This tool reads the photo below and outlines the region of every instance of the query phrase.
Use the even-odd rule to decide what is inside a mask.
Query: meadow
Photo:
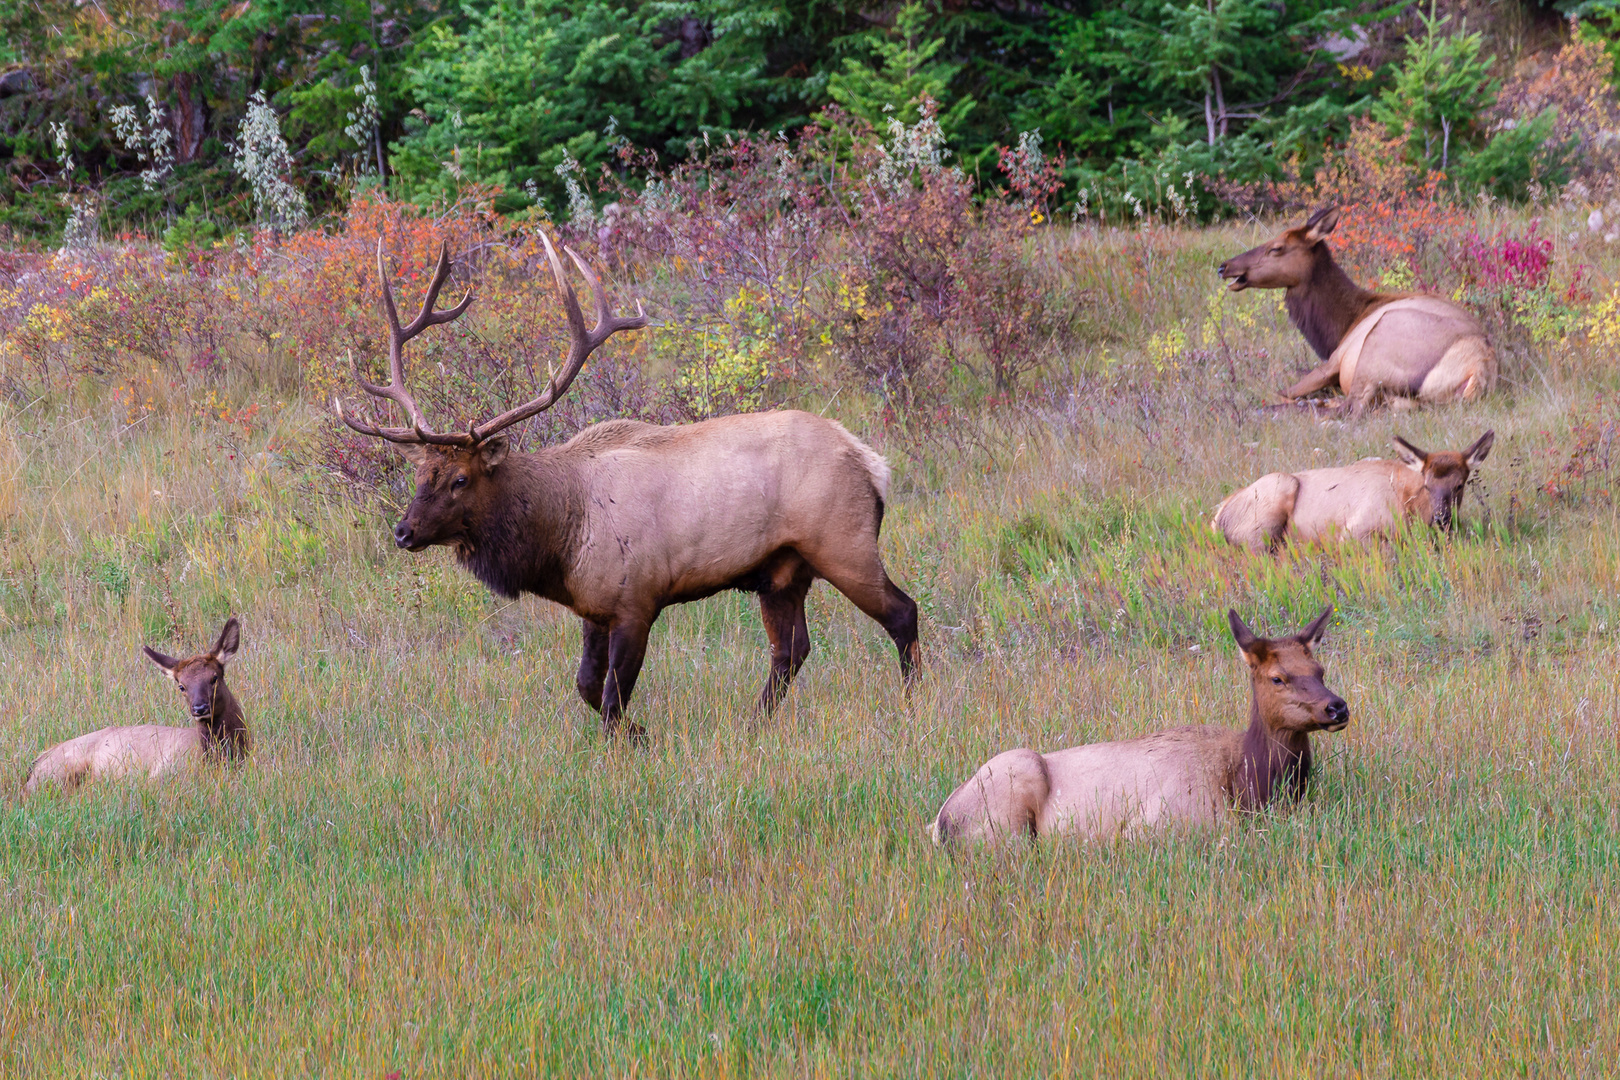
[[[650,744],[606,743],[572,686],[581,632],[560,607],[495,599],[441,549],[405,555],[388,538],[404,489],[344,487],[314,450],[334,422],[308,366],[245,328],[237,362],[153,376],[87,375],[0,404],[0,767],[13,786],[46,745],[108,723],[180,723],[180,699],[138,649],[204,650],[228,614],[242,617],[245,642],[229,676],[257,740],[250,764],[166,784],[114,783],[0,807],[0,1072],[8,1076],[1081,1076],[1610,1075],[1619,1038],[1620,543],[1610,446],[1619,412],[1612,291],[1620,257],[1574,210],[1479,208],[1462,218],[1475,235],[1548,236],[1555,290],[1508,289],[1491,318],[1504,354],[1504,385],[1478,405],[1337,421],[1255,408],[1309,358],[1273,294],[1221,295],[1212,266],[1270,233],[1273,223],[1136,230],[1054,227],[1030,242],[1046,290],[1076,313],[1069,332],[1013,392],[925,428],[887,422],[874,397],[829,375],[773,391],[776,400],[836,416],[888,455],[896,477],[881,544],[892,577],[921,604],[925,678],[907,696],[884,633],[823,584],[810,594],[814,650],[782,710],[759,726],[748,717],[769,656],[753,597],[728,593],[664,613],[631,707]],[[1329,602],[1338,609],[1321,655],[1353,714],[1348,730],[1315,739],[1319,767],[1308,799],[1204,833],[946,854],[923,831],[944,797],[990,754],[1018,745],[1053,748],[1189,723],[1243,724],[1248,678],[1224,625],[1232,605],[1261,633],[1292,632]],[[1395,433],[1429,449],[1464,447],[1488,427],[1498,438],[1452,534],[1289,549],[1272,560],[1225,547],[1207,525],[1218,499],[1261,473],[1385,454]]]

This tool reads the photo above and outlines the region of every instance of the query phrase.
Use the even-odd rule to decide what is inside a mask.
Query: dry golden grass
[[[1265,296],[1227,301],[1239,380],[1163,351],[1163,335],[1204,319],[1212,261],[1260,229],[1153,237],[1167,281],[1134,295],[1123,272],[1140,239],[1074,236],[1073,289],[1112,289],[1070,359],[1078,378],[981,422],[970,439],[891,449],[898,483],[883,542],[892,573],[923,605],[927,678],[907,700],[883,633],[823,585],[811,595],[815,649],[786,708],[757,732],[745,720],[767,660],[753,599],[729,594],[665,613],[632,709],[653,735],[649,750],[605,745],[572,687],[579,631],[560,608],[494,600],[441,550],[412,557],[391,549],[387,508],[356,507],[264,447],[329,422],[315,405],[294,402],[249,436],[195,416],[183,385],[133,425],[98,386],[6,412],[0,431],[0,750],[16,781],[43,746],[107,723],[180,722],[178,701],[137,649],[203,647],[229,612],[244,618],[244,649],[230,671],[258,744],[245,770],[159,786],[117,784],[0,809],[0,1071],[9,1076],[928,1075],[1609,1075],[1620,1034],[1619,856],[1620,538],[1609,473],[1547,495],[1585,401],[1617,388],[1609,359],[1576,339],[1511,363],[1505,390],[1479,406],[1323,426],[1308,416],[1257,417],[1238,392],[1276,383],[1304,349]],[[1353,706],[1350,729],[1318,740],[1319,780],[1305,805],[1201,834],[950,858],[929,846],[922,828],[946,794],[989,754],[1019,744],[1048,748],[1194,722],[1241,723],[1247,685],[1222,620],[1233,603],[1261,630],[1293,629],[1330,600],[1341,612],[1324,648],[1330,682]],[[1397,431],[1423,446],[1462,446],[1490,426],[1499,438],[1458,534],[1255,558],[1216,543],[1206,517],[1223,493],[1269,469],[1341,462],[1381,451]],[[249,372],[216,389],[236,401],[262,396]]]

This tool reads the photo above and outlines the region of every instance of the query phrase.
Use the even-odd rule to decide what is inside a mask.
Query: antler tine
[[[403,357],[404,344],[429,326],[442,324],[457,318],[466,311],[473,299],[471,289],[455,308],[444,311],[434,311],[438,295],[450,273],[451,266],[447,242],[443,243],[433,277],[419,313],[409,326],[401,327],[384,256],[384,241],[379,237],[377,253],[379,282],[390,335],[389,361],[390,381],[385,387],[367,380],[355,364],[355,380],[368,394],[397,403],[411,425],[406,428],[382,428],[349,417],[339,401],[335,402],[340,419],[356,431],[398,443],[430,443],[440,445],[470,445],[475,440],[472,433],[441,434],[431,430],[406,386]]]
[[[568,358],[562,370],[552,375],[544,392],[531,401],[475,426],[470,433],[474,442],[482,441],[502,430],[550,408],[561,395],[567,391],[590,355],[615,332],[644,327],[648,321],[642,302],[637,300],[637,316],[614,316],[610,310],[597,278],[581,257],[570,248],[564,248],[591,287],[597,319],[597,326],[587,332],[577,295],[567,280],[560,260],[549,238],[541,231],[540,236],[545,247],[569,322],[571,338]]]
[[[584,260],[571,248],[565,246],[565,250],[586,280],[591,290],[596,310],[596,325],[590,333],[590,350],[596,348],[614,333],[622,330],[642,328],[648,321],[641,300],[637,299],[637,316],[615,316],[609,308],[597,277]]]
[[[441,243],[441,250],[434,274],[417,317],[400,332],[407,341],[429,326],[443,324],[458,318],[469,307],[473,297],[470,288],[462,300],[454,308],[443,311],[434,310],[441,289],[450,276],[451,266],[447,241]]]

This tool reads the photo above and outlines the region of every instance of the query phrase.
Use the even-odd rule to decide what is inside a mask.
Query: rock
[[[37,88],[31,70],[26,68],[19,68],[0,74],[0,98],[16,95],[33,93]]]

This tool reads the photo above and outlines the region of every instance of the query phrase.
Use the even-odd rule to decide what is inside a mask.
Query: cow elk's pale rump
[[[1257,811],[1278,798],[1297,799],[1305,790],[1312,768],[1310,732],[1342,730],[1349,722],[1349,706],[1323,683],[1324,671],[1313,652],[1333,612],[1330,606],[1298,635],[1274,639],[1256,637],[1233,610],[1228,621],[1250,672],[1252,696],[1249,725],[1243,730],[1211,726],[1181,727],[1125,741],[1089,744],[1048,753],[1019,748],[993,757],[947,799],[929,829],[935,843],[996,842],[1012,838],[1072,834],[1099,839],[1170,826],[1212,825],[1233,810]]]
[[[60,743],[37,757],[21,789],[24,797],[49,784],[69,791],[88,781],[140,774],[153,780],[208,761],[236,763],[246,758],[252,747],[241,706],[226,684],[225,666],[239,648],[240,630],[238,619],[230,618],[210,652],[178,660],[144,646],[145,655],[169,674],[186,700],[191,727],[144,725],[106,728]]]
[[[1391,532],[1399,523],[1412,522],[1449,530],[1461,505],[1466,485],[1492,448],[1495,432],[1487,431],[1467,450],[1427,452],[1398,437],[1393,441],[1400,460],[1367,458],[1348,466],[1269,474],[1227,497],[1217,508],[1211,526],[1231,543],[1258,551],[1272,552],[1287,539],[1306,541],[1341,537],[1359,540]]]
[[[567,313],[573,342],[568,359],[540,397],[461,433],[432,432],[406,388],[402,345],[422,329],[460,315],[471,297],[445,313],[432,310],[451,266],[445,249],[419,316],[401,328],[378,252],[392,339],[389,386],[360,382],[370,394],[396,402],[409,426],[380,428],[339,411],[351,428],[395,442],[415,465],[416,495],[393,533],[397,546],[410,551],[446,544],[464,566],[500,596],[532,593],[564,605],[583,620],[583,655],[576,680],[580,696],[601,714],[608,734],[616,730],[642,666],[650,628],[663,608],[733,588],[757,593],[772,654],[771,670],[757,703],[760,714],[773,710],[810,650],[804,602],[813,581],[824,578],[885,629],[898,648],[901,673],[909,681],[918,667],[917,606],[887,577],[877,542],[888,495],[889,471],[883,458],[834,421],[796,410],[732,416],[670,427],[617,419],[592,426],[564,444],[530,453],[512,452],[500,431],[545,409],[566,391],[591,352],[615,332],[645,326],[646,316],[614,317],[588,264],[565,248],[594,294],[597,322],[588,332],[576,297],[547,238],[552,270]]]
[[[1337,387],[1351,410],[1357,412],[1381,402],[1427,404],[1471,400],[1492,389],[1498,374],[1497,357],[1477,319],[1466,308],[1438,295],[1377,293],[1358,287],[1336,263],[1325,241],[1340,217],[1335,207],[1315,212],[1305,223],[1223,263],[1217,270],[1233,292],[1249,288],[1284,289],[1288,316],[1324,362],[1282,393],[1294,400]]]

